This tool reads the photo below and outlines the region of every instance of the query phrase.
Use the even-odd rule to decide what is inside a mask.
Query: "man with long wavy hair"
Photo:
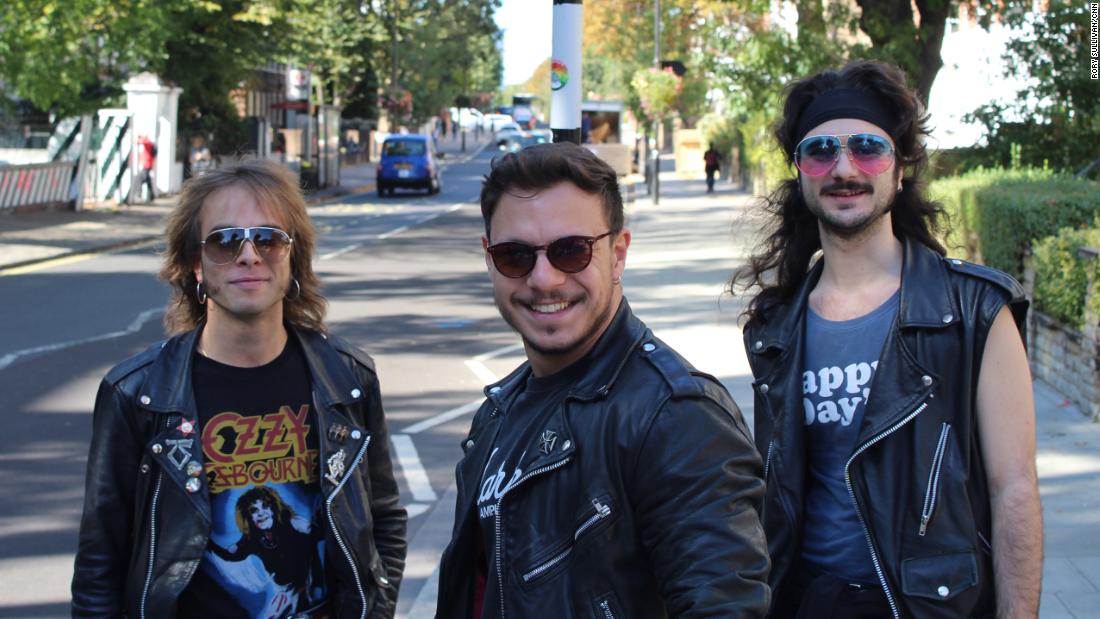
[[[404,563],[406,514],[398,503],[378,382],[372,360],[355,346],[324,333],[325,302],[311,264],[316,235],[294,176],[280,165],[252,159],[210,171],[188,180],[166,227],[167,246],[161,276],[173,289],[165,323],[173,337],[114,367],[102,381],[95,405],[84,509],[73,583],[73,616],[190,617],[392,617]],[[254,558],[224,551],[242,541],[236,504],[250,507],[249,520],[261,533],[248,536]],[[275,534],[275,526],[292,513],[315,515],[312,522],[289,522],[289,526],[308,535]],[[288,578],[290,565],[321,573],[318,579]]]
[[[1023,336],[1028,303],[1018,282],[1002,272],[947,257],[936,235],[942,208],[925,196],[921,176],[926,164],[927,116],[899,68],[876,62],[858,61],[799,80],[789,87],[775,137],[797,174],[763,201],[772,217],[768,235],[748,264],[734,274],[730,287],[755,291],[746,312],[745,343],[755,380],[755,442],[765,461],[766,492],[764,518],[772,561],[773,617],[1036,617],[1042,561],[1041,515],[1036,481],[1034,407]]]

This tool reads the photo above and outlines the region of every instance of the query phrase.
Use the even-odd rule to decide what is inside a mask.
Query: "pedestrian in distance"
[[[704,153],[703,157],[704,161],[707,187],[707,193],[714,193],[715,175],[719,173],[722,157],[715,148],[713,143],[710,143],[708,148]]]
[[[1018,282],[1000,271],[948,257],[937,236],[942,208],[925,195],[921,175],[929,159],[924,148],[929,118],[897,66],[858,60],[838,70],[827,70],[790,84],[775,137],[797,173],[763,201],[773,215],[769,236],[731,284],[759,289],[746,310],[745,344],[755,382],[755,442],[766,461],[765,527],[772,561],[773,617],[1036,617],[1042,568],[1042,525],[1035,464],[1035,414],[1023,336],[1028,303]]]
[[[527,360],[507,377],[485,389],[487,399],[475,415],[456,472],[458,492],[452,538],[441,560],[437,614],[439,618],[710,617],[759,617],[769,604],[766,547],[758,511],[763,492],[761,463],[737,406],[717,380],[696,370],[635,317],[624,297],[621,281],[632,234],[624,226],[622,199],[614,170],[588,150],[569,143],[535,145],[497,159],[481,191],[486,264],[501,317],[521,336]]]
[[[393,617],[405,557],[406,510],[399,506],[377,376],[371,359],[359,349],[326,332],[323,319],[326,303],[311,265],[316,235],[294,175],[275,162],[251,160],[210,170],[187,181],[167,224],[162,278],[173,290],[165,321],[173,336],[112,368],[101,383],[95,404],[84,504],[72,588],[74,617]]]
[[[153,174],[157,152],[157,148],[147,135],[141,134],[137,138],[139,171],[137,186],[139,193],[144,189],[146,192],[146,201],[151,202],[156,199],[156,195]]]

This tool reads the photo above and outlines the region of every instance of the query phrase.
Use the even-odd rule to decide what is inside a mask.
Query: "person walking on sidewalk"
[[[715,175],[719,173],[722,157],[715,148],[712,142],[704,153],[703,157],[705,166],[707,189],[707,193],[714,193]]]
[[[497,159],[481,191],[486,263],[500,315],[521,336],[528,360],[500,382],[485,388],[487,399],[474,417],[456,472],[458,492],[452,538],[441,560],[437,614],[439,618],[573,617],[761,617],[768,605],[766,545],[759,518],[761,463],[737,406],[717,380],[694,369],[634,316],[622,293],[621,282],[631,237],[624,225],[622,200],[614,170],[583,147],[566,143],[535,145]]]
[[[153,176],[153,171],[157,154],[157,149],[155,145],[145,134],[138,136],[137,142],[138,146],[139,174],[137,186],[139,195],[143,188],[146,192],[146,201],[151,202],[156,199],[156,194]]]
[[[773,617],[1036,617],[1042,569],[1042,530],[1035,461],[1035,413],[1023,336],[1028,303],[1018,282],[1000,271],[947,257],[936,235],[942,208],[924,195],[921,173],[927,163],[928,118],[899,68],[875,62],[859,61],[796,81],[789,87],[776,138],[798,173],[765,200],[774,223],[759,252],[732,278],[732,287],[760,287],[748,306],[744,340],[755,382],[755,442],[766,461],[765,527],[772,561]]]
[[[102,382],[95,402],[84,506],[72,585],[73,617],[393,617],[405,557],[406,512],[399,504],[377,378],[371,358],[349,343],[324,333],[325,302],[311,264],[316,234],[294,175],[277,163],[253,160],[204,172],[188,181],[167,224],[165,261],[160,275],[174,291],[165,321],[173,336],[111,369]]]

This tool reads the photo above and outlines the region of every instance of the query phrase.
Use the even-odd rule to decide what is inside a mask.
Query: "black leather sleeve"
[[[131,553],[135,491],[143,449],[140,434],[132,427],[131,402],[115,385],[104,381],[100,386],[96,399],[93,417],[93,429],[87,467],[85,496],[72,584],[72,617],[120,617],[124,613],[123,594]]]
[[[379,383],[373,373],[364,372],[362,377],[363,383],[369,391],[365,422],[372,437],[368,454],[371,495],[370,506],[374,527],[373,531],[375,544],[384,566],[389,586],[379,586],[379,591],[383,593],[385,600],[380,599],[372,611],[372,618],[382,619],[392,617],[395,611],[398,593],[406,560],[407,544],[406,534],[407,522],[407,511],[399,504],[399,493],[394,474],[390,450],[390,440],[382,405]]]
[[[767,581],[769,562],[760,516],[764,487],[761,461],[742,423],[735,421],[736,406],[705,397],[665,401],[644,437],[635,470],[631,496],[636,497],[635,510],[642,542],[649,553],[670,616],[679,618],[702,617],[764,617],[771,597]]]

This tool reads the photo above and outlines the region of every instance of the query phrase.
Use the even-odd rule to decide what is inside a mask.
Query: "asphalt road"
[[[444,191],[435,197],[404,191],[390,198],[361,194],[309,209],[321,233],[315,265],[330,301],[328,321],[331,331],[352,340],[377,358],[404,501],[411,512],[409,535],[414,537],[425,513],[444,495],[471,415],[461,407],[479,399],[485,379],[519,362],[515,336],[500,322],[493,307],[480,246],[480,212],[475,201],[492,152],[468,162],[449,166],[444,173]],[[168,289],[156,279],[159,246],[150,246],[99,256],[0,279],[0,376],[0,535],[0,617],[68,617],[69,588],[83,493],[83,479],[95,392],[102,375],[114,364],[164,338],[161,322]],[[456,409],[461,412],[417,428],[412,426]],[[420,583],[410,577],[403,591],[414,595]],[[496,357],[477,362],[474,357],[496,352]]]

